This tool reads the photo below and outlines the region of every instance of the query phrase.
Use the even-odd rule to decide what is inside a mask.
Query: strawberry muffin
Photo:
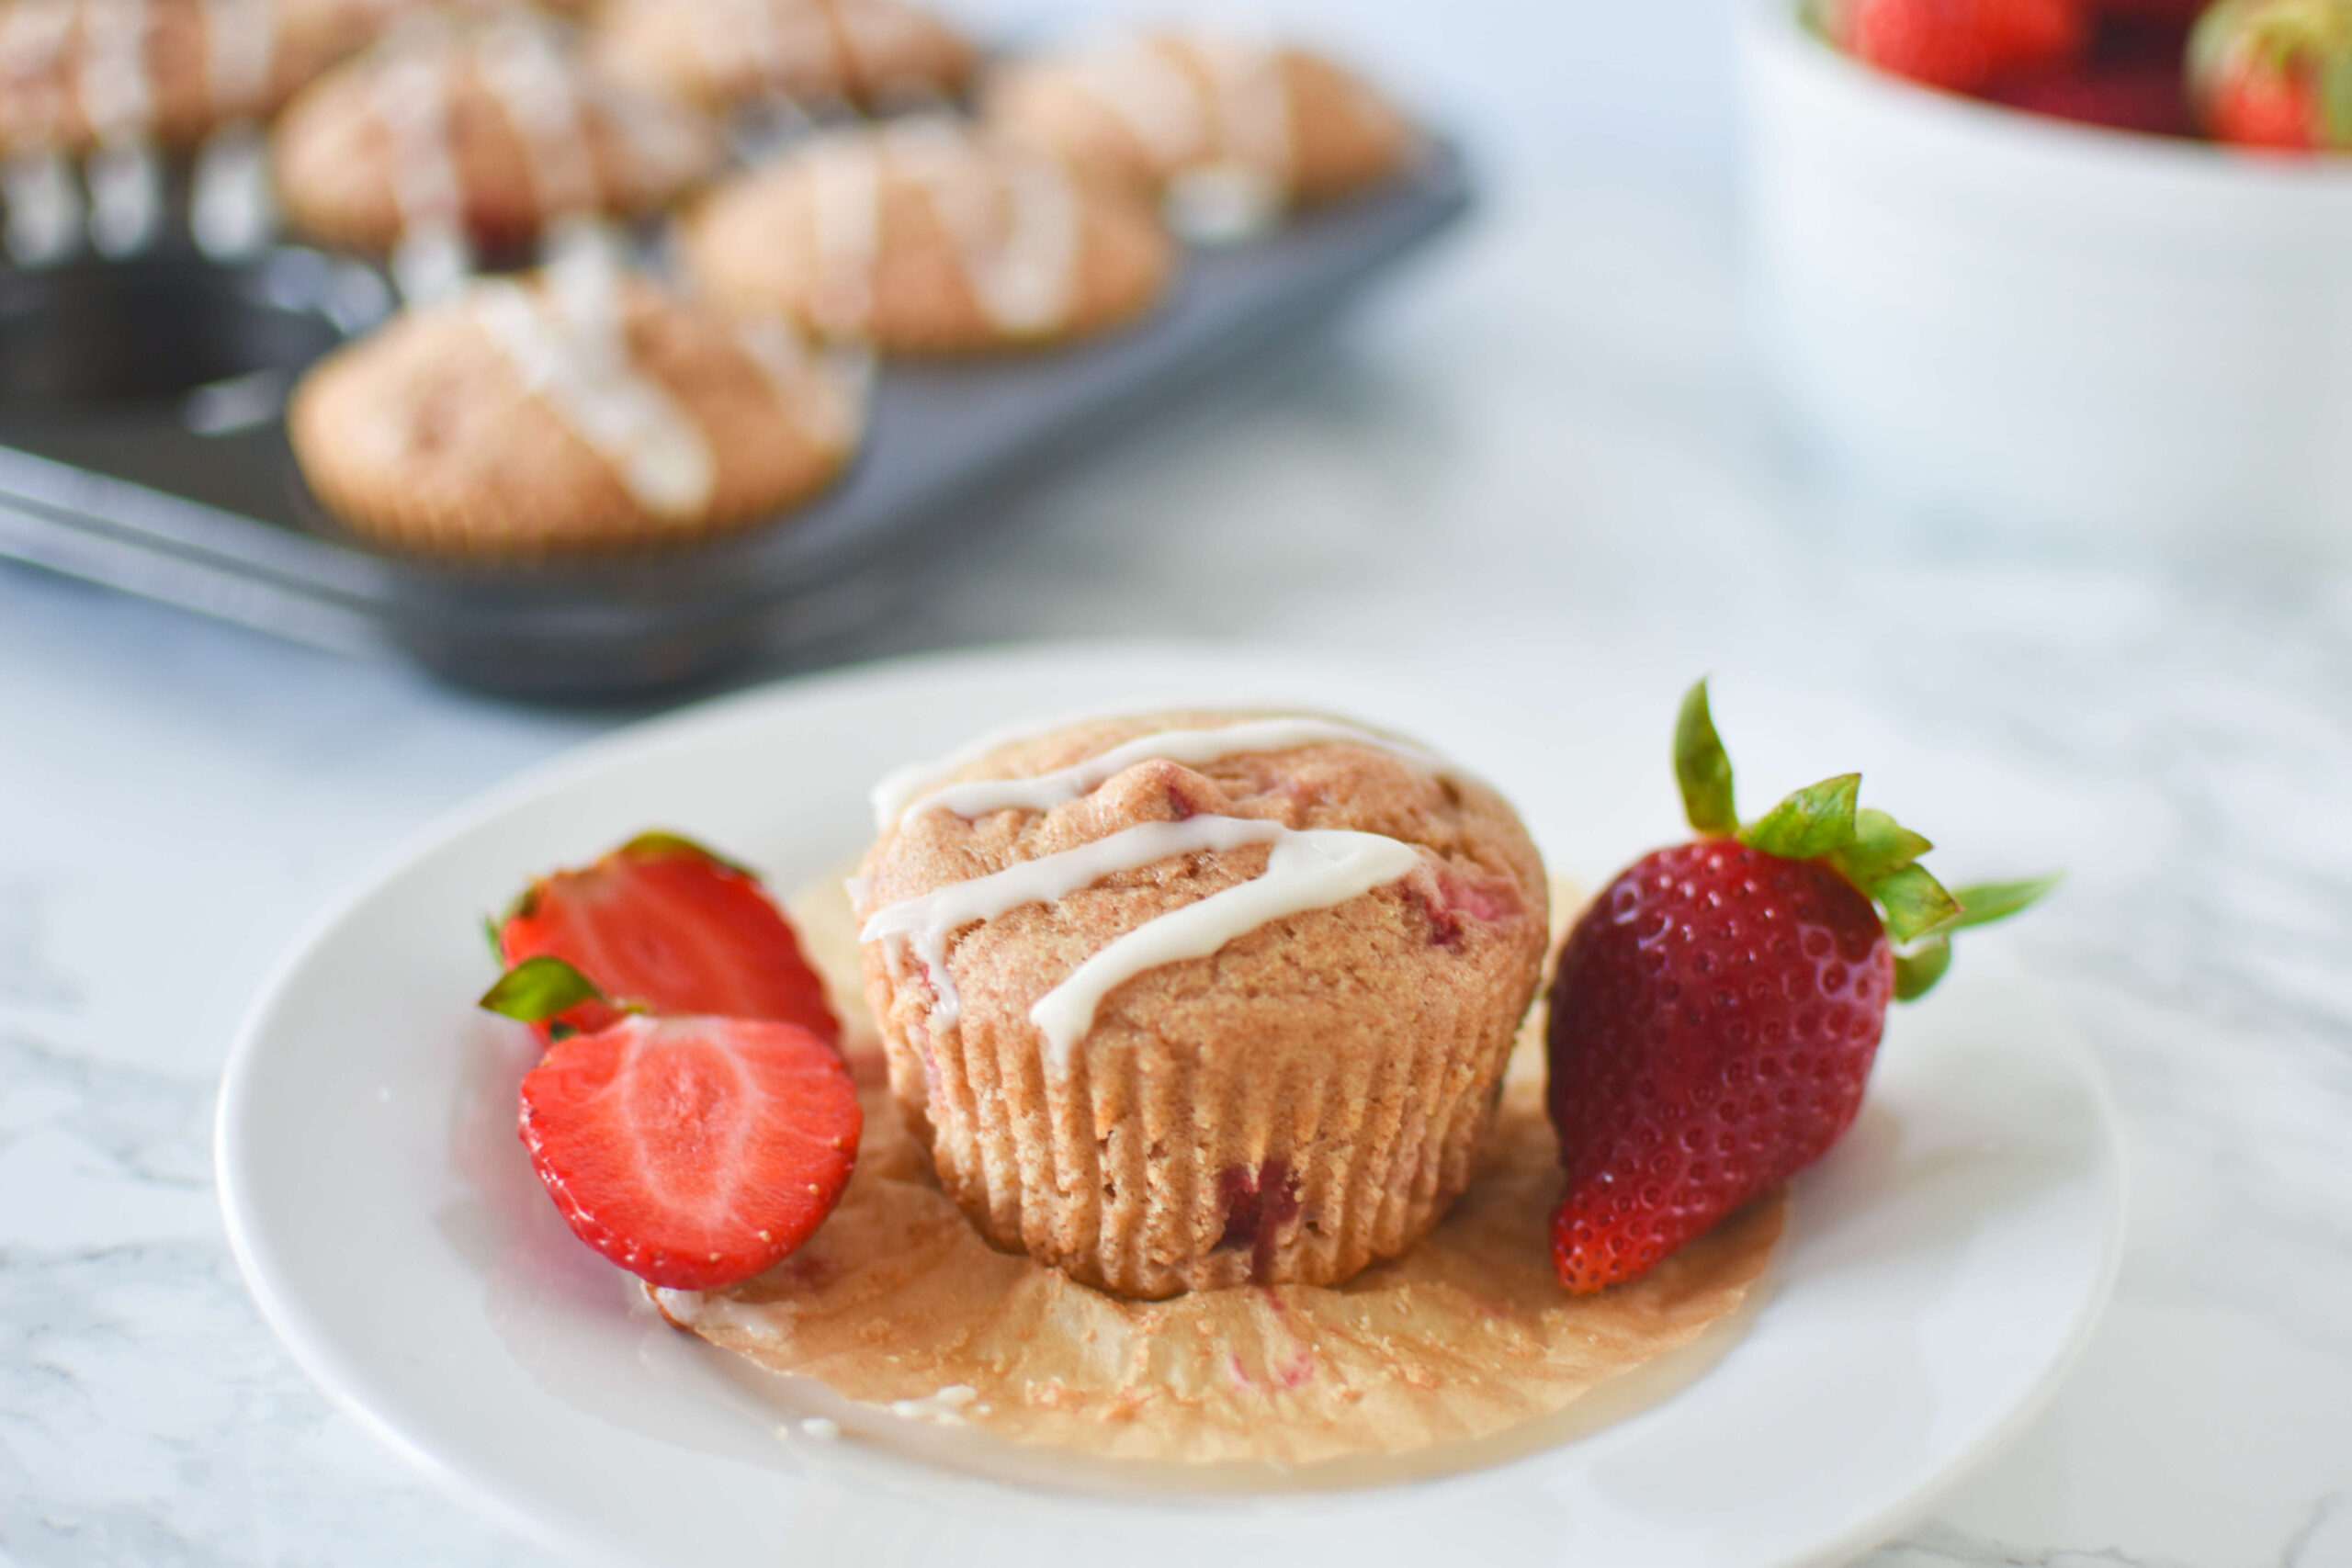
[[[1149,207],[1125,192],[1081,182],[1057,162],[978,134],[945,117],[924,116],[824,133],[713,192],[683,224],[680,248],[700,289],[727,310],[785,314],[828,338],[868,342],[887,353],[970,354],[1057,343],[1106,330],[1136,317],[1161,295],[1175,250]]]
[[[879,832],[856,885],[867,996],[883,1032],[894,1093],[947,1192],[995,1245],[1057,1266],[1082,1282],[1139,1298],[1254,1282],[1334,1283],[1413,1246],[1464,1190],[1491,1125],[1501,1069],[1537,982],[1546,943],[1546,886],[1539,855],[1511,808],[1494,791],[1406,742],[1329,719],[1194,711],[1090,722],[999,747],[926,778],[877,791]]]
[[[844,103],[870,108],[944,97],[961,90],[973,67],[974,50],[933,15],[896,0],[609,0],[596,14],[590,51],[614,76],[718,109],[765,97],[781,96],[812,110]]]
[[[1336,62],[1310,51],[1206,34],[1159,32],[1116,38],[1083,49],[1017,61],[995,73],[982,92],[986,118],[1001,133],[1049,150],[1080,169],[1164,198],[1177,227],[1198,238],[1216,238],[1261,226],[1288,209],[1344,197],[1391,178],[1404,167],[1416,140],[1409,123],[1386,98]]]
[[[173,148],[190,145],[223,124],[264,117],[353,40],[290,26],[281,6],[268,0],[0,0],[0,152],[85,152],[96,148],[151,143]]]
[[[275,171],[285,210],[298,229],[329,243],[369,253],[392,253],[404,291],[414,297],[439,292],[464,274],[471,249],[504,254],[529,245],[558,218],[586,215],[633,216],[662,207],[710,170],[722,153],[716,130],[697,111],[613,81],[579,61],[560,24],[534,13],[513,11],[460,18],[431,14],[413,18],[371,50],[322,75],[292,102],[275,132]]]
[[[580,248],[537,276],[481,280],[435,304],[416,309],[311,368],[289,401],[287,428],[310,489],[349,527],[380,544],[446,556],[508,559],[692,542],[772,517],[824,489],[844,467],[862,433],[861,389],[853,376],[814,353],[783,322],[734,322],[626,274],[597,250]]]

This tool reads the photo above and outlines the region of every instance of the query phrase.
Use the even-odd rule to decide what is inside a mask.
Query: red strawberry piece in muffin
[[[1677,771],[1697,840],[1646,854],[1605,888],[1572,928],[1557,962],[1549,1013],[1549,1107],[1560,1137],[1567,1185],[1551,1229],[1555,1261],[1564,1286],[1580,1295],[1641,1276],[1673,1250],[1826,1154],[1858,1112],[1890,1002],[1923,995],[1950,963],[1949,932],[2012,914],[2042,895],[2054,878],[1946,891],[1917,860],[1932,846],[1883,813],[1856,807],[1860,774],[1838,775],[1798,792],[1745,828],[1734,811],[1731,767],[1712,726],[1703,682],[1687,696],[1676,739]]]

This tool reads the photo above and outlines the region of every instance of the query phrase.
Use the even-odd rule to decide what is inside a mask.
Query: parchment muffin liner
[[[1560,1186],[1556,1144],[1544,1110],[1541,1003],[1521,1031],[1486,1152],[1459,1200],[1416,1246],[1335,1287],[1287,1284],[1202,1289],[1164,1302],[1125,1299],[989,1241],[942,1188],[888,1086],[878,1039],[859,1001],[854,920],[836,888],[793,904],[807,952],[828,976],[868,1116],[857,1171],[839,1208],[807,1246],[776,1269],[721,1293],[652,1292],[669,1320],[773,1371],[810,1377],[891,1418],[968,1427],[1014,1444],[1145,1464],[1301,1466],[1401,1455],[1493,1438],[1557,1412],[1731,1321],[1763,1282],[1787,1213],[1785,1192],[1761,1199],[1636,1281],[1592,1297],[1568,1298],[1551,1269],[1547,1223]],[[1579,900],[1555,888],[1555,921],[1565,921]]]
[[[999,1247],[1024,1250],[1090,1285],[1144,1299],[1245,1284],[1332,1283],[1413,1246],[1464,1189],[1491,1120],[1514,1024],[1463,1007],[1452,1018],[1421,1019],[1407,1053],[1341,1053],[1307,1035],[1246,1052],[1185,1050],[1159,1043],[1080,1054],[1061,1071],[1043,1060],[1034,1033],[948,1029],[914,1043],[886,1032],[890,1076],[902,1116],[927,1145],[941,1183]]]

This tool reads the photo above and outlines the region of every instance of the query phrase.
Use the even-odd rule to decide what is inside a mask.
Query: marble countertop
[[[989,545],[936,560],[888,623],[824,655],[835,661],[1021,637],[1125,635],[1288,642],[1399,660],[1515,697],[1539,723],[1548,689],[1569,681],[1626,693],[1626,726],[1591,743],[1654,746],[1673,692],[1704,669],[1745,767],[1784,779],[1824,759],[1868,758],[1881,799],[1935,829],[1955,877],[2063,863],[2070,883],[2017,940],[2098,1051],[2122,1105],[2134,1198],[2131,1241],[2113,1309],[2056,1403],[2015,1446],[1870,1562],[2352,1568],[2352,581],[2290,564],[2001,558],[1792,479],[1750,381],[1725,205],[1702,189],[1561,175],[1531,181],[1329,347],[1122,444],[1030,496]],[[210,1118],[220,1067],[240,1013],[298,928],[411,832],[478,789],[634,715],[519,709],[8,567],[0,576],[0,1563],[538,1563],[544,1554],[447,1497],[328,1404],[262,1325],[228,1256],[210,1187]]]

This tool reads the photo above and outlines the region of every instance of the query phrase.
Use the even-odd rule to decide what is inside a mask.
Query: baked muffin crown
[[[898,0],[608,0],[596,14],[589,47],[592,56],[616,76],[718,109],[769,96],[781,96],[814,108],[840,102],[877,108],[898,100],[942,97],[961,91],[974,66],[975,51],[932,14]]]
[[[0,0],[0,152],[51,151],[76,154],[100,145],[191,144],[223,124],[264,117],[351,42],[290,25],[278,0]]]
[[[581,214],[633,215],[665,204],[715,166],[722,152],[716,131],[702,116],[680,104],[609,80],[579,59],[560,24],[530,13],[506,9],[464,17],[425,16],[413,18],[371,49],[322,75],[290,104],[275,134],[275,168],[285,208],[296,226],[330,243],[380,254],[429,236],[498,251],[528,245],[556,219]]]
[[[823,132],[715,190],[686,217],[680,247],[702,291],[729,310],[783,312],[826,337],[869,342],[888,353],[966,354],[1053,342],[1105,329],[1134,317],[1159,298],[1173,262],[1173,247],[1148,207],[1126,193],[1082,183],[1055,161],[1006,145],[943,116],[921,116]]]
[[[1087,46],[1013,61],[992,73],[982,89],[983,117],[1002,134],[1047,149],[1087,174],[1166,197],[1179,225],[1208,238],[1243,231],[1288,207],[1332,200],[1377,184],[1398,173],[1412,152],[1416,132],[1396,107],[1361,78],[1321,53],[1294,46],[1207,32],[1153,31],[1110,37]]]
[[[1140,1296],[1247,1280],[1332,1281],[1411,1244],[1462,1189],[1491,1112],[1492,1090],[1543,962],[1547,900],[1539,856],[1501,797],[1408,744],[1332,720],[1205,711],[1081,724],[972,760],[899,810],[866,858],[859,891],[869,1001],[881,1023],[901,1109],[932,1147],[943,1183],[999,1246],[1019,1246],[1091,1282]]]
[[[861,435],[863,411],[855,378],[812,353],[785,323],[731,321],[592,259],[534,279],[485,279],[434,305],[413,310],[312,368],[288,402],[288,432],[306,479],[322,501],[353,527],[388,545],[476,558],[526,558],[690,540],[770,516],[821,490],[842,468]]]

